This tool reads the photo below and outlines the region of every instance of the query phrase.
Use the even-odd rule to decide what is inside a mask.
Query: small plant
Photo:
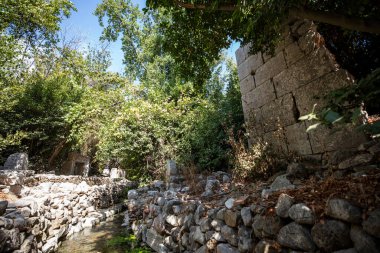
[[[240,138],[237,140],[230,134],[229,142],[232,148],[233,163],[232,167],[233,175],[236,180],[243,180],[241,181],[251,180],[259,178],[266,178],[270,176],[273,172],[274,167],[278,162],[268,143],[262,141],[258,141],[253,144],[248,148],[243,138]]]

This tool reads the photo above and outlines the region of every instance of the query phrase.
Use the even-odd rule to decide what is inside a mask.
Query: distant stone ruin
[[[88,176],[89,171],[90,167],[90,159],[86,156],[81,155],[80,153],[74,152],[70,152],[67,159],[63,164],[61,169],[60,174],[65,175],[73,175]]]
[[[270,144],[279,153],[286,154],[293,153],[319,160],[327,160],[336,152],[343,149],[350,149],[367,140],[365,136],[351,129],[331,129],[321,126],[315,131],[306,132],[307,128],[314,123],[300,121],[299,117],[311,112],[315,103],[317,110],[325,106],[324,96],[334,90],[346,86],[353,85],[354,81],[351,75],[345,70],[340,68],[336,62],[334,57],[325,46],[323,38],[316,30],[316,26],[311,21],[297,21],[293,25],[286,27],[282,39],[273,56],[263,53],[249,55],[250,44],[240,48],[236,51],[236,55],[244,115],[250,137],[251,144],[260,139]]]
[[[14,153],[9,156],[6,161],[3,168],[5,170],[27,170],[28,168],[28,154],[24,153]]]

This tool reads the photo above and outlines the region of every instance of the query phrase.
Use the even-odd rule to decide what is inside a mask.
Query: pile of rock
[[[71,235],[82,230],[87,227],[91,227],[121,211],[122,204],[117,204],[124,189],[131,186],[129,182],[122,180],[114,181],[110,180],[107,184],[97,185],[90,185],[85,181],[78,183],[73,183],[67,180],[75,177],[60,177],[51,175],[45,177],[51,177],[64,182],[44,182],[30,187],[26,186],[22,186],[20,193],[21,198],[13,202],[5,200],[0,201],[0,252],[15,252],[19,253],[38,252],[51,252],[56,250],[62,240]],[[14,178],[8,180],[17,180],[19,183],[23,181],[12,174]],[[87,179],[91,182],[91,177]],[[7,180],[4,175],[3,179]]]
[[[184,201],[173,196],[171,198],[165,197],[165,192],[133,190],[129,195],[128,213],[135,218],[130,220],[130,225],[136,236],[157,252],[195,252],[199,253],[208,252],[228,253],[239,252],[281,252],[281,250],[290,250],[306,252],[315,252],[319,251],[328,252],[379,252],[380,226],[380,209],[373,210],[364,221],[362,210],[343,199],[331,199],[326,203],[325,212],[327,217],[322,223],[318,220],[312,208],[303,203],[296,203],[290,195],[280,194],[275,210],[269,214],[264,212],[264,208],[256,204],[248,205],[234,203],[230,205],[226,202],[225,206],[211,207],[195,200]]]

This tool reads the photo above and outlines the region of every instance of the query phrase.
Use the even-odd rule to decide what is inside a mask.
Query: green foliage
[[[310,126],[307,130],[308,131],[316,129],[318,125],[323,124],[330,126],[335,125],[338,123],[351,123],[356,125],[360,125],[359,129],[364,131],[372,135],[376,135],[380,133],[380,123],[376,122],[372,124],[362,124],[362,120],[361,109],[365,108],[360,108],[362,103],[376,111],[380,110],[378,101],[380,96],[380,69],[377,69],[365,78],[361,79],[357,84],[332,91],[326,98],[329,104],[319,112],[315,112],[315,106],[310,114],[300,117],[300,120],[318,121],[315,124]]]
[[[149,249],[136,246],[138,242],[137,237],[132,234],[125,236],[119,236],[113,237],[109,240],[107,242],[107,247],[111,248],[127,248],[128,250],[124,252],[133,253],[148,253],[152,252]]]

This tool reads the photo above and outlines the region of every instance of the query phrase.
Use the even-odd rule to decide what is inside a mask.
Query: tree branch
[[[177,0],[173,1],[179,6],[188,9],[196,9],[203,10],[211,7],[210,5],[200,4],[195,4],[187,3]],[[236,7],[236,5],[231,5],[227,4],[225,5],[220,5],[216,8],[213,10],[222,11],[226,11],[231,12],[235,11]]]
[[[360,32],[365,32],[369,33],[380,34],[380,20],[370,19],[367,20],[362,18],[350,17],[344,15],[328,12],[316,11],[308,9],[302,8],[293,8],[289,10],[289,18],[307,19],[315,21],[329,24],[341,27],[346,29],[359,31]]]

